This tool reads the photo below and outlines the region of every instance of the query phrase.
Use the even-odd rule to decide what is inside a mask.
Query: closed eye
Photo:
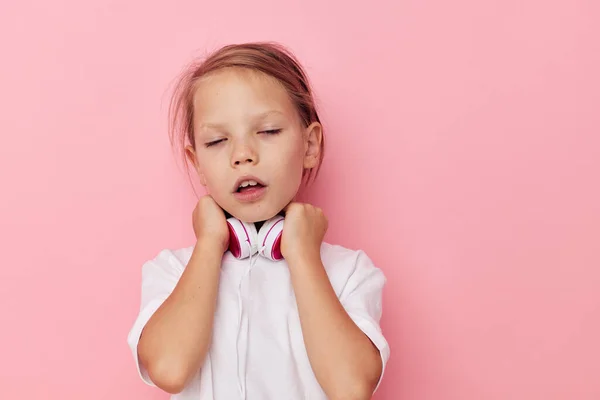
[[[259,133],[263,133],[265,134],[272,135],[280,133],[283,130],[281,129],[269,129],[271,130],[267,130],[259,131]]]
[[[222,142],[227,139],[219,139],[214,141],[206,143],[205,144],[206,147],[210,147],[218,144]]]

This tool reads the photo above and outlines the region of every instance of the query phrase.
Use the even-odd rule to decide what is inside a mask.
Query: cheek
[[[287,150],[289,151],[280,153],[280,158],[281,158],[285,161],[292,162],[295,164],[302,161],[303,159],[303,149],[298,147],[299,146],[294,146]]]
[[[211,159],[210,157],[203,157],[201,162],[199,164],[200,173],[203,175],[206,184],[209,188],[214,187],[218,187],[218,184],[223,182],[222,172],[224,169],[218,164],[218,160]]]
[[[291,160],[295,165],[299,163],[301,164],[303,163],[305,150],[303,141],[301,139],[301,134],[299,131],[295,136],[295,140],[291,141],[288,145],[284,152],[281,153],[289,163]]]
[[[290,146],[283,151],[277,153],[277,165],[281,166],[280,168],[276,168],[276,172],[280,179],[287,185],[296,186],[302,177],[304,161],[304,148],[299,146],[296,145]]]

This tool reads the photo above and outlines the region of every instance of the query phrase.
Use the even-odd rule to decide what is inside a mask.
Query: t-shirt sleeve
[[[140,363],[138,355],[138,346],[141,334],[146,324],[152,316],[173,291],[177,283],[183,272],[184,267],[181,263],[170,250],[163,250],[152,260],[148,261],[143,265],[142,270],[141,304],[140,311],[128,335],[127,340],[129,346],[132,352],[139,376],[147,384],[151,386],[156,386],[149,377],[148,372]]]
[[[382,361],[382,369],[380,378],[375,390],[376,391],[380,386],[385,368],[390,356],[390,348],[383,334],[379,324],[382,313],[382,294],[383,288],[386,282],[386,278],[381,270],[374,266],[369,257],[363,252],[359,250],[356,262],[355,267],[340,295],[340,301],[343,306],[350,317],[354,322],[369,338],[379,351]]]

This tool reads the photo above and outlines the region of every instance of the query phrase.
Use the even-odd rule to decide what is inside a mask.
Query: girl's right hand
[[[200,198],[193,212],[192,216],[193,228],[197,241],[211,241],[221,247],[223,252],[227,251],[229,240],[229,231],[225,215],[221,208],[210,195],[206,195]]]

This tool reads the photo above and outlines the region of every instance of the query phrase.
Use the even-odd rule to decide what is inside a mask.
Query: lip
[[[243,192],[242,193],[238,192],[233,193],[233,194],[237,201],[244,203],[250,203],[255,202],[261,199],[265,195],[268,189],[265,185],[260,187],[256,187]]]
[[[255,181],[264,187],[268,186],[263,182],[263,181],[256,177],[251,175],[247,175],[240,177],[236,182],[232,191],[233,193],[237,193],[237,191],[241,183],[247,180],[251,180]]]

